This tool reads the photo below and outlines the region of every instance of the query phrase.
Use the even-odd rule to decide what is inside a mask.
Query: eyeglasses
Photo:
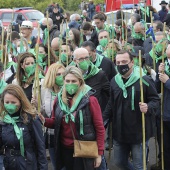
[[[87,56],[83,58],[75,59],[78,60],[80,62],[85,61],[83,60],[88,60],[89,58],[89,56]]]

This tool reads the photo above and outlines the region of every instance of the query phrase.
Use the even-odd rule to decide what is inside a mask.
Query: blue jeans
[[[56,168],[56,164],[55,155],[55,149],[53,148],[49,148],[49,152],[52,165],[53,166],[53,170],[57,169]]]
[[[143,170],[143,159],[142,144],[134,144],[120,143],[114,140],[114,161],[116,166],[118,167],[122,170]],[[132,157],[133,162],[129,162],[129,157],[131,151]],[[148,147],[148,142],[146,142],[146,151]]]
[[[100,165],[97,169],[96,167],[96,170],[107,170],[107,168],[106,161],[104,155],[102,155],[102,160]]]
[[[3,170],[4,164],[3,166],[3,162],[4,156],[2,155],[0,155],[0,170]]]

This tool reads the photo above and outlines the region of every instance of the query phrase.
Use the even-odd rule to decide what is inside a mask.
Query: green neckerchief
[[[98,45],[96,49],[97,51],[103,53],[104,52],[102,46],[100,45]]]
[[[132,33],[131,34],[132,38],[136,39],[140,39],[144,41],[145,39],[144,35],[140,33],[141,34],[135,33],[134,29],[134,25],[132,28],[132,32],[131,30]]]
[[[72,60],[69,64],[69,66],[76,66],[75,62],[73,61]]]
[[[122,89],[123,93],[123,97],[126,98],[127,98],[127,89],[125,88],[132,86],[132,91],[132,95],[131,104],[132,110],[135,110],[134,103],[134,90],[135,92],[134,88],[136,87],[133,86],[132,85],[137,81],[140,79],[140,68],[138,66],[134,66],[133,69],[133,71],[128,80],[124,85],[124,83],[122,77],[123,76],[119,73],[115,76],[115,80],[117,84],[119,87],[120,88]],[[143,79],[142,78],[143,83],[147,85],[148,86],[150,85]],[[142,73],[143,77],[145,75],[143,71]]]
[[[47,27],[44,31],[44,35],[43,44],[46,45],[48,38],[48,30]]]
[[[75,122],[75,118],[73,114],[73,113],[77,108],[79,104],[82,99],[88,92],[89,91],[91,90],[91,87],[87,85],[84,85],[84,89],[80,91],[74,103],[71,107],[71,108],[62,101],[62,97],[63,87],[60,91],[57,96],[58,96],[59,105],[62,111],[64,112],[65,116],[65,122],[68,123],[70,118],[72,122]]]
[[[56,98],[57,94],[58,93],[56,93],[51,90],[52,100],[54,100]]]
[[[29,77],[23,76],[22,82],[26,82],[25,83],[28,81]],[[44,79],[44,77],[41,72],[40,70],[39,75],[39,79]],[[35,77],[34,77],[31,84],[33,84],[34,80]]]
[[[11,124],[14,126],[14,129],[17,139],[20,140],[20,143],[21,154],[24,158],[24,150],[23,137],[22,128],[19,129],[19,128],[16,123],[17,122],[19,122],[19,116],[15,117],[12,117],[8,114],[7,113],[4,117],[4,120],[2,120],[6,123]]]
[[[165,72],[169,77],[170,75],[170,67],[168,61],[165,61]]]
[[[0,93],[1,95],[3,91],[7,85],[7,83],[2,79],[0,79]]]
[[[86,17],[82,15],[81,16],[82,19],[86,19]]]
[[[165,60],[166,57],[166,54],[162,54],[164,55],[158,57],[156,54],[154,56],[153,52],[153,48],[149,53],[153,60],[155,56],[155,58],[156,64],[160,59],[161,61],[163,56]]]
[[[6,69],[11,68],[9,67],[14,66],[16,70],[17,66],[17,64],[15,62],[11,61],[12,62],[8,62],[5,68]]]
[[[90,78],[97,74],[100,70],[101,69],[98,69],[91,61],[90,63],[90,72],[84,75],[83,74],[84,80],[85,80]]]
[[[96,55],[96,61],[94,65],[98,68],[99,68],[104,57],[105,56],[99,55],[97,52]]]

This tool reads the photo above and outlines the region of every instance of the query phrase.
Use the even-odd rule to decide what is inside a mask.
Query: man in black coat
[[[162,8],[158,13],[160,17],[161,22],[165,22],[164,19],[166,18],[168,11],[168,9],[166,7],[168,3],[167,2],[163,0],[164,1],[160,1],[162,2],[158,5],[161,5],[161,9]]]
[[[153,132],[151,115],[154,115],[156,110],[159,105],[159,98],[156,89],[152,80],[150,77],[144,75],[142,78],[146,82],[143,85],[144,102],[142,104],[140,97],[141,93],[140,88],[140,80],[139,67],[134,67],[134,63],[133,58],[128,51],[121,51],[117,53],[116,59],[116,63],[119,74],[114,77],[111,82],[110,94],[110,98],[105,110],[103,114],[103,119],[104,123],[108,121],[108,119],[112,119],[112,133],[114,141],[114,155],[115,153],[114,160],[116,166],[122,169],[143,169],[143,164],[142,155],[143,157],[142,148],[142,113],[146,114],[145,115],[145,128],[146,146],[148,140],[153,136]],[[128,166],[131,164],[128,161],[130,151],[133,156],[133,168]]]

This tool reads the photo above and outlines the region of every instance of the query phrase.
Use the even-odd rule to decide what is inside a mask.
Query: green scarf
[[[90,66],[90,72],[87,74],[83,75],[84,79],[85,80],[90,78],[97,74],[100,70],[101,69],[98,69],[91,61]]]
[[[126,98],[127,98],[127,89],[125,88],[132,86],[132,96],[131,102],[132,108],[132,110],[135,110],[134,105],[134,90],[135,92],[133,84],[140,79],[140,68],[138,66],[134,66],[132,74],[131,73],[130,77],[126,83],[124,84],[122,77],[123,76],[119,73],[115,76],[115,80],[117,84],[119,87],[120,88],[122,89],[123,93],[123,97]],[[150,85],[143,79],[142,78],[143,83],[147,85],[148,86]],[[145,75],[143,71],[142,74],[143,77]]]
[[[48,38],[49,33],[47,32],[49,32],[47,28],[44,30],[44,35],[43,44],[46,45]]]
[[[95,65],[98,69],[99,68],[104,57],[105,56],[99,55],[97,52],[96,55],[96,60]]]
[[[15,62],[11,61],[12,62],[8,62],[5,68],[6,69],[11,68],[9,67],[14,66],[15,70],[17,68],[17,64]]]
[[[14,126],[14,129],[17,139],[20,140],[20,144],[21,154],[24,158],[24,149],[23,138],[22,127],[20,130],[16,123],[17,122],[19,122],[19,116],[17,117],[10,117],[9,113],[8,115],[7,113],[4,117],[4,120],[2,120],[6,123],[11,124]]]
[[[29,78],[30,77],[23,76],[22,82],[28,83],[27,82]],[[44,79],[44,77],[41,72],[40,70],[39,75],[39,79]],[[35,76],[32,81],[32,84],[34,82]]]
[[[162,56],[165,60],[166,56],[164,53],[163,55],[158,57],[156,54],[154,56],[153,50],[153,48],[149,53],[153,60],[155,58],[156,63],[160,60],[162,60]]]
[[[0,93],[1,95],[3,91],[7,85],[7,83],[2,79],[0,79]]]
[[[168,61],[165,61],[165,72],[169,77],[170,75],[170,67]]]
[[[62,95],[63,89],[60,89],[62,90],[58,93],[57,97],[58,96],[59,105],[62,111],[64,112],[65,116],[65,122],[68,123],[70,118],[72,121],[73,122],[75,122],[75,118],[73,114],[73,113],[77,108],[79,104],[82,99],[91,89],[92,88],[87,85],[85,85],[83,90],[80,91],[74,104],[75,105],[70,106],[72,107],[70,109],[69,106],[65,104],[62,100]]]

